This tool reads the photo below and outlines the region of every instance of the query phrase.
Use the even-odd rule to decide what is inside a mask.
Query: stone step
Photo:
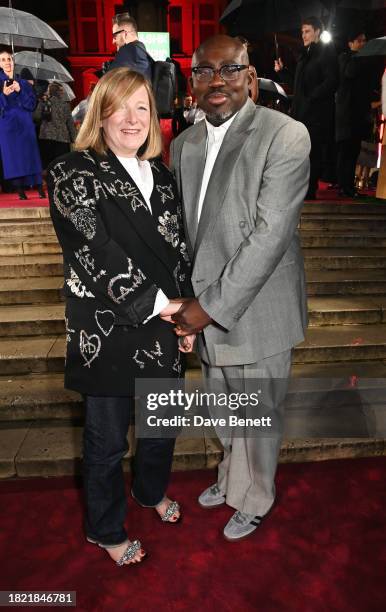
[[[386,323],[386,297],[373,297],[352,296],[348,297],[312,297],[308,298],[309,325],[313,327],[318,327],[326,325],[340,325],[367,324]]]
[[[386,323],[386,297],[326,297],[312,297],[308,299],[308,306],[310,326],[315,327],[330,325],[342,325]],[[65,329],[64,320],[64,303],[55,303],[53,304],[25,305],[16,304],[5,306],[0,306],[0,336],[8,337],[63,334]]]
[[[315,296],[328,295],[332,296],[355,295],[386,295],[386,275],[384,270],[380,269],[372,269],[370,270],[364,269],[336,270],[332,271],[318,270],[308,270],[306,275],[307,281],[307,292],[308,296]]]
[[[0,306],[0,336],[29,336],[59,334],[63,334],[65,330],[64,319],[64,304],[46,304],[42,305],[22,305]]]
[[[385,233],[386,229],[386,217],[378,215],[369,215],[365,216],[353,215],[302,215],[299,224],[300,230],[322,230],[326,231],[345,230],[347,231],[354,230],[365,232],[380,232]]]
[[[294,364],[303,363],[353,361],[373,361],[379,359],[386,359],[386,325],[368,324],[370,325],[335,325],[309,328],[306,335],[306,340],[296,347],[294,351]],[[64,368],[65,336],[46,336],[7,338],[2,339],[0,353],[0,375],[14,375],[35,372],[62,372]],[[196,368],[200,367],[198,358],[194,353],[188,356],[188,368]]]
[[[369,215],[373,214],[386,216],[386,204],[381,200],[376,201],[373,203],[357,201],[350,202],[334,201],[316,201],[310,201],[305,203],[301,213],[305,215],[314,214],[320,215],[329,214],[345,215],[350,214],[361,215],[359,214]]]
[[[43,373],[39,374],[28,374],[16,376],[11,375],[0,377],[0,422],[6,421],[10,422],[35,420],[33,421],[47,420],[80,419],[83,414],[81,396],[75,392],[64,389],[64,382],[63,373]]]
[[[55,476],[77,474],[81,473],[81,461],[82,427],[59,422],[47,424],[26,423],[9,427],[4,426],[0,431],[0,478],[19,477]],[[379,456],[386,454],[386,439],[362,438],[283,439],[279,460],[282,463],[358,457]],[[193,439],[177,438],[172,469],[173,471],[182,470],[212,469],[221,461],[222,451],[219,440],[203,437]],[[129,431],[130,450],[123,461],[124,470],[129,471],[131,457],[134,449],[133,432]]]
[[[45,421],[58,421],[69,420],[73,422],[81,422],[83,418],[82,398],[78,393],[65,389],[63,373],[31,373],[23,375],[10,375],[0,377],[0,422],[13,423]],[[338,362],[319,364],[293,364],[292,377],[286,401],[287,408],[296,409],[313,406],[322,397],[324,406],[327,398],[331,396],[331,390],[341,390],[346,393],[359,390],[364,398],[373,404],[381,404],[383,410],[386,405],[386,362],[374,361],[376,362],[356,362],[350,363]],[[187,370],[186,376],[187,380],[201,382],[201,370]],[[353,400],[349,395],[346,404]]]
[[[24,374],[32,372],[46,372],[53,371],[59,372],[63,371],[64,365],[64,352],[65,340],[64,336],[53,335],[46,336],[7,338],[1,339],[0,354],[0,375],[5,375]]]
[[[23,255],[18,256],[2,257],[0,261],[0,278],[16,278],[51,276],[58,276],[63,274],[63,259],[61,254]]]
[[[61,253],[61,248],[57,240],[56,236],[40,236],[36,237],[16,237],[0,238],[0,256],[30,255],[41,254],[53,254]]]
[[[356,232],[352,230],[348,233],[347,231],[336,231],[331,232],[310,230],[301,230],[301,243],[303,248],[324,248],[328,247],[333,248],[379,248],[386,247],[386,233],[382,233]]]
[[[32,207],[28,207],[22,208],[16,207],[4,208],[0,208],[0,221],[7,221],[22,220],[22,219],[26,220],[35,219],[33,220],[46,219],[50,219],[50,212],[48,206],[38,207],[40,206],[34,206]]]
[[[20,221],[14,220],[8,222],[6,221],[0,221],[0,237],[4,238],[6,237],[39,236],[55,235],[55,233],[51,220],[47,219],[37,220],[39,219],[23,220]]]
[[[52,303],[58,302],[62,300],[61,293],[61,289],[63,285],[63,276],[53,276],[51,277],[29,277],[27,282],[22,278],[8,278],[4,279],[0,278],[0,305],[19,304],[29,304]]]
[[[386,359],[386,325],[348,325],[342,326],[311,327],[307,330],[306,339],[294,350],[294,364],[324,362],[381,360]]]
[[[303,253],[305,260],[305,270],[340,270],[363,269],[382,269],[386,267],[386,249],[362,249],[342,248],[338,249],[328,248],[314,248],[310,249],[304,248]]]

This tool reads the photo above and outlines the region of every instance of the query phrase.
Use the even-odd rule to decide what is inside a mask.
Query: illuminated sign
[[[139,40],[144,43],[147,51],[152,57],[155,60],[164,60],[168,57],[170,57],[170,41],[169,32],[139,32],[138,35]]]

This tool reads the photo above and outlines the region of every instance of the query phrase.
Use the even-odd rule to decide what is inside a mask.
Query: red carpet
[[[233,511],[226,506],[208,511],[195,504],[195,497],[214,480],[213,472],[203,471],[174,473],[169,493],[181,502],[185,512],[183,523],[174,526],[161,523],[153,510],[140,508],[130,498],[131,535],[142,539],[151,557],[142,565],[118,569],[102,550],[85,542],[82,533],[81,491],[71,478],[43,479],[4,481],[0,483],[0,547],[2,554],[0,590],[71,590],[77,592],[77,611],[133,610],[137,612],[164,610],[168,612],[221,610],[232,612],[373,612],[385,610],[386,596],[385,566],[386,558],[386,529],[385,518],[386,496],[386,457],[377,458],[280,465],[278,473],[278,502],[267,520],[252,536],[238,543],[228,543],[222,539],[221,529]]]
[[[40,199],[37,190],[26,190],[27,200],[20,200],[17,193],[0,193],[0,208],[22,208],[47,206],[49,205],[48,198]]]

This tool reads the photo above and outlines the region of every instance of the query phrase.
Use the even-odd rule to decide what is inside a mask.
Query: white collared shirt
[[[238,113],[237,113],[228,120],[219,126],[214,126],[205,119],[207,131],[206,152],[206,158],[201,187],[197,211],[198,221],[200,220],[203,202],[205,197],[208,185],[213,168],[218,154],[227,131],[234,120]]]
[[[152,210],[150,198],[154,187],[154,180],[152,170],[149,161],[145,160],[140,160],[136,157],[127,158],[117,156],[117,158],[132,178],[143,196],[151,214],[152,214]],[[162,290],[160,288],[157,293],[152,314],[143,322],[145,323],[158,314],[168,305],[169,300]]]

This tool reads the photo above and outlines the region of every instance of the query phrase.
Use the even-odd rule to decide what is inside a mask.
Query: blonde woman
[[[184,375],[183,357],[171,324],[163,321],[158,315],[172,314],[182,303],[168,301],[190,291],[188,268],[178,197],[172,175],[157,157],[161,150],[160,130],[151,89],[145,77],[127,68],[117,68],[106,74],[94,89],[86,115],[75,144],[76,151],[58,159],[49,167],[47,175],[52,219],[64,256],[67,338],[65,386],[84,394],[85,416],[83,462],[86,505],[86,534],[88,541],[103,546],[118,565],[141,562],[146,554],[139,540],[129,541],[124,525],[127,504],[121,460],[127,451],[127,433],[132,411],[135,378],[176,378]],[[132,495],[141,505],[154,508],[164,522],[175,523],[181,518],[179,505],[168,498],[166,493],[172,462],[174,439],[139,439],[136,449]],[[192,339],[188,339],[181,351],[191,350]]]

